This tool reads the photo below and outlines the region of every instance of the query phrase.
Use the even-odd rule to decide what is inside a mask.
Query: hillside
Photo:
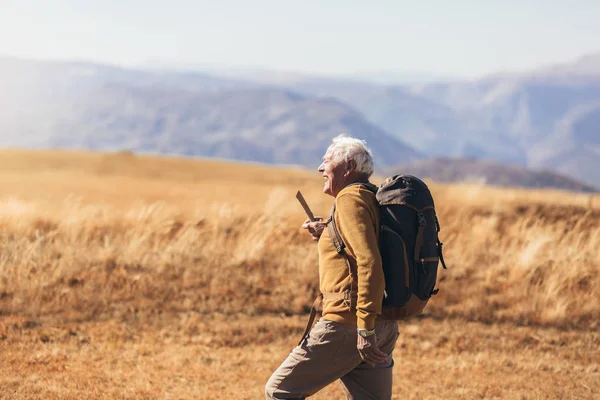
[[[543,171],[529,170],[521,166],[503,164],[487,160],[467,159],[433,158],[434,159],[421,160],[408,165],[403,165],[386,169],[385,174],[392,175],[401,173],[414,175],[426,179],[431,179],[437,182],[475,182],[498,186],[536,188],[553,188],[581,192],[599,192],[596,188],[576,180],[547,170]]]
[[[419,153],[395,139],[376,126],[366,121],[356,110],[333,98],[310,98],[283,89],[251,89],[210,93],[201,93],[165,88],[138,88],[119,85],[108,85],[94,90],[75,100],[73,106],[58,118],[50,130],[49,146],[63,148],[82,148],[102,150],[126,149],[137,152],[176,154],[211,157],[276,164],[296,164],[316,167],[333,137],[343,132],[351,132],[367,141],[381,165],[393,165],[398,159],[415,160],[422,157]]]
[[[214,92],[235,88],[239,89],[254,86],[235,79],[221,78],[197,72],[182,72],[152,71],[123,68],[95,63],[75,62],[57,62],[24,60],[0,56],[0,146],[9,147],[27,147],[48,148],[51,134],[50,127],[56,124],[59,117],[65,114],[77,118],[72,112],[80,98],[84,97],[91,92],[107,85],[149,88],[157,86],[204,92]]]
[[[595,155],[599,150],[595,147],[589,148],[578,141],[579,134],[575,133],[566,147],[586,148],[584,152],[560,152],[565,143],[550,138],[555,130],[560,130],[564,120],[581,108],[588,108],[600,101],[600,70],[597,65],[600,53],[587,56],[573,62],[520,74],[497,75],[469,81],[458,81],[405,85],[380,85],[354,81],[296,76],[270,82],[275,85],[291,87],[300,92],[320,96],[333,96],[357,108],[373,123],[428,156],[481,158],[494,160],[501,163],[520,164],[534,169],[548,168],[600,187],[600,177],[592,171],[600,169],[600,160]],[[539,153],[554,153],[558,156],[550,160],[540,158]],[[263,78],[261,82],[269,82],[268,78]]]
[[[0,145],[43,148],[58,147],[113,150],[122,149],[153,153],[170,153],[256,161],[265,163],[313,165],[322,148],[333,135],[343,132],[365,138],[374,149],[380,165],[391,166],[429,157],[471,158],[488,159],[507,164],[523,165],[531,169],[549,169],[596,187],[600,187],[600,149],[594,139],[597,104],[600,100],[600,81],[596,53],[572,62],[519,74],[504,74],[468,81],[439,82],[414,85],[388,85],[342,79],[280,74],[256,74],[222,77],[195,71],[159,71],[127,69],[90,63],[58,63],[0,58]]]
[[[4,368],[0,368],[0,391],[3,399],[222,399],[264,399],[264,385],[270,374],[296,345],[306,325],[308,312],[319,289],[317,247],[300,227],[305,216],[294,195],[300,189],[318,216],[330,211],[332,198],[321,193],[322,180],[317,171],[217,161],[95,152],[0,150],[0,346]],[[405,399],[542,398],[593,399],[600,389],[599,321],[600,261],[600,203],[589,195],[547,190],[501,189],[469,184],[432,184],[448,270],[439,270],[438,292],[420,316],[401,322],[395,351],[394,394]],[[318,400],[342,398],[342,390],[334,383],[312,398]]]
[[[599,148],[597,143],[589,143],[590,131],[597,137],[597,130],[590,130],[590,124],[577,124],[572,118],[580,117],[596,108],[600,98],[600,70],[597,65],[600,54],[585,57],[572,63],[546,68],[524,74],[500,75],[470,82],[441,83],[415,86],[411,88],[411,93],[420,95],[451,108],[468,127],[464,132],[474,129],[484,139],[490,135],[502,135],[507,144],[499,157],[493,157],[496,161],[505,162],[514,158],[514,154],[521,154],[525,165],[531,168],[549,168],[595,186],[600,186],[600,176],[594,172],[600,168]],[[492,141],[482,149],[496,146]],[[456,138],[465,137],[464,133]]]
[[[410,87],[395,85],[382,85],[359,82],[320,78],[310,78],[304,77],[286,81],[279,80],[271,83],[280,87],[290,87],[301,93],[320,97],[325,96],[337,98],[361,111],[368,120],[381,127],[392,135],[428,156],[461,156],[494,158],[504,162],[523,163],[526,159],[525,152],[514,145],[513,140],[501,131],[496,131],[480,125],[469,116],[462,115],[450,105],[441,102],[433,96],[428,96],[418,92]]]
[[[415,160],[423,156],[369,122],[355,109],[334,98],[314,98],[298,94],[286,89],[268,88],[234,79],[213,77],[205,74],[190,72],[140,71],[86,63],[50,63],[0,59],[0,104],[7,105],[0,117],[0,146],[50,147],[107,150],[127,149],[136,152],[159,153],[201,156],[279,164],[317,165],[332,137],[343,132],[349,132],[368,141],[382,165],[392,165],[399,159]]]

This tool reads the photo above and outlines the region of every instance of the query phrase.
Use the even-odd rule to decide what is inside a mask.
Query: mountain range
[[[78,148],[203,156],[281,164],[316,166],[332,137],[344,131],[365,139],[372,148],[380,169],[435,160],[435,166],[449,165],[465,158],[508,164],[524,169],[549,170],[579,180],[588,185],[600,187],[600,102],[600,54],[584,57],[573,63],[553,66],[525,73],[496,75],[475,80],[397,85],[289,74],[242,76],[220,76],[194,71],[128,69],[92,63],[35,61],[0,57],[0,145],[45,148]],[[514,173],[514,187],[523,184]]]
[[[498,186],[514,186],[514,182],[519,182],[519,186],[529,188],[559,188],[572,191],[591,193],[596,192],[596,188],[569,177],[546,170],[542,171],[531,170],[516,165],[504,164],[492,161],[466,158],[458,159],[451,159],[440,157],[436,157],[423,160],[419,160],[407,165],[401,165],[384,170],[386,177],[400,173],[414,175],[424,179],[430,178],[440,182],[467,182],[493,185]]]
[[[138,88],[119,85],[106,85],[98,88],[78,98],[68,112],[57,119],[57,123],[49,128],[49,144],[54,147],[67,148],[117,149],[124,148],[145,152],[169,153],[281,164],[314,165],[323,155],[332,138],[341,132],[360,132],[362,138],[369,142],[382,165],[389,165],[400,159],[412,161],[423,157],[420,153],[390,137],[377,126],[367,121],[354,109],[334,98],[314,98],[279,89],[257,88],[250,90],[228,90],[217,92],[202,92],[162,88]]]

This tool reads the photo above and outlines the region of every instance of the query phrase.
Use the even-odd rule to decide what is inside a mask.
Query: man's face
[[[347,171],[345,163],[342,162],[338,163],[333,161],[333,148],[330,146],[324,156],[322,164],[319,166],[318,171],[323,175],[325,182],[323,189],[323,192],[334,197],[345,187],[346,175],[345,175]]]

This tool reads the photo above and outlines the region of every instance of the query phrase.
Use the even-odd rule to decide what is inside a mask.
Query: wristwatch
[[[375,334],[375,329],[371,330],[364,329],[360,328],[357,328],[358,334],[359,335],[364,338],[370,337],[371,336]]]

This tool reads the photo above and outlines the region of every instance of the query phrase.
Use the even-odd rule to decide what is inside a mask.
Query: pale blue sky
[[[353,74],[367,71],[424,72],[445,76],[474,77],[502,71],[519,71],[559,62],[567,62],[587,53],[600,52],[600,0],[497,0],[414,0],[328,1],[218,0],[214,1],[192,0],[103,0],[0,0],[0,54],[31,58],[90,60],[128,66],[149,65],[150,60],[165,65],[214,65],[249,67],[327,74]]]

